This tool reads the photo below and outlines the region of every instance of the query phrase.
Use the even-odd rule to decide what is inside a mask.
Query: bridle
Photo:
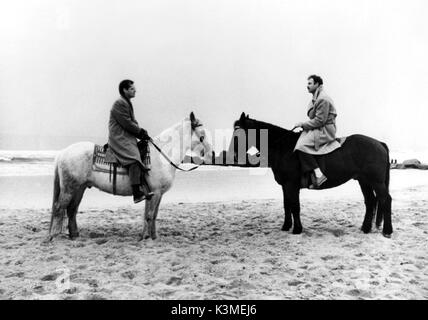
[[[237,129],[241,129],[245,131],[246,133],[248,129],[246,129],[242,127],[239,125],[235,125],[234,127],[234,131],[239,130]],[[272,141],[271,140],[272,145],[274,145],[279,141],[284,138],[280,137],[277,137],[277,138]],[[298,127],[292,127],[294,128],[289,131],[294,132],[292,131]],[[260,150],[258,153],[260,154]]]
[[[199,123],[194,124],[193,122],[191,125],[192,131],[197,132],[194,130],[198,127],[200,127],[203,125]],[[201,136],[200,135],[199,140],[202,144],[205,138],[205,136]]]
[[[161,149],[161,148],[157,146],[154,142],[152,138],[151,138],[147,141],[149,141],[172,166],[181,171],[188,172],[192,171],[199,167],[201,165],[195,165],[195,167],[188,169],[183,169],[173,162],[171,160]],[[198,123],[194,124],[193,122],[191,126],[192,130],[192,131],[196,132],[195,129],[202,126],[202,124]],[[199,139],[200,142],[203,143],[205,136],[200,136]]]

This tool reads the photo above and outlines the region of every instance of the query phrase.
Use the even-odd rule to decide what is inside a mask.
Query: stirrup
[[[145,194],[146,199],[149,200],[153,197],[154,193],[153,192],[149,192],[146,196]]]
[[[315,176],[315,179],[312,179],[312,183],[309,187],[309,189],[318,189],[321,185],[327,181],[327,178],[324,174],[319,178]]]
[[[142,195],[136,196],[134,196],[134,202],[135,204],[140,202],[146,199],[145,195],[143,193]]]

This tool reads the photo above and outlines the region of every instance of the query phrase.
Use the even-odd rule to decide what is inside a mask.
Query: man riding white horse
[[[142,161],[139,149],[137,143],[137,139],[146,140],[150,139],[146,130],[140,127],[135,117],[133,107],[130,100],[135,97],[136,90],[132,80],[122,80],[119,85],[120,98],[116,100],[112,107],[110,112],[108,148],[106,154],[106,161],[112,163],[117,163],[129,169],[129,176],[132,187],[134,204],[146,199],[150,200],[153,195],[144,177],[150,169],[150,165],[146,164]]]

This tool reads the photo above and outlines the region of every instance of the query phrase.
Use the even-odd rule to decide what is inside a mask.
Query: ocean
[[[162,202],[176,203],[215,202],[240,201],[262,199],[275,199],[282,200],[282,188],[275,182],[271,170],[267,168],[242,168],[234,167],[202,166],[195,170],[190,172],[177,171],[173,186],[164,196]],[[35,151],[20,151],[0,150],[0,208],[18,209],[23,208],[50,208],[52,201],[54,161],[57,151],[53,150]],[[123,206],[135,206],[132,201],[132,197],[114,196],[100,191],[95,188],[86,189],[80,209],[106,207],[115,208]],[[318,191],[309,190],[305,189],[301,191],[301,199],[334,199],[339,196],[362,200],[360,188],[356,181],[349,181],[343,185],[333,189]],[[416,170],[391,170],[391,191],[424,184],[428,181],[428,171]],[[428,163],[428,153],[391,152],[391,158],[402,162],[403,160],[415,158],[424,163]],[[143,208],[145,204],[141,203],[136,205]],[[191,166],[185,163],[184,168]]]

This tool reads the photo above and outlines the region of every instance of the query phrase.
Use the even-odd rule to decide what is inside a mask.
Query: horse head
[[[267,148],[267,140],[268,128],[263,128],[258,121],[251,118],[243,112],[238,120],[234,122],[234,129],[231,146],[233,146],[233,153],[235,162],[242,164],[243,162],[248,165],[248,163],[251,158],[260,158],[261,154],[260,149],[268,150],[263,147],[264,143]]]
[[[210,161],[213,153],[212,146],[209,142],[207,138],[205,129],[201,121],[195,117],[194,113],[191,111],[189,118],[191,126],[191,152],[199,155],[201,159],[205,162]]]
[[[231,148],[233,145],[234,158],[235,162],[241,163],[245,159],[248,165],[247,157],[251,165],[252,164],[259,164],[256,166],[267,166],[268,158],[269,145],[274,146],[278,146],[285,142],[290,141],[295,143],[296,137],[296,133],[271,124],[266,122],[259,121],[251,118],[242,111],[240,118],[234,122],[234,131],[232,139]],[[252,157],[254,161],[250,161]]]

